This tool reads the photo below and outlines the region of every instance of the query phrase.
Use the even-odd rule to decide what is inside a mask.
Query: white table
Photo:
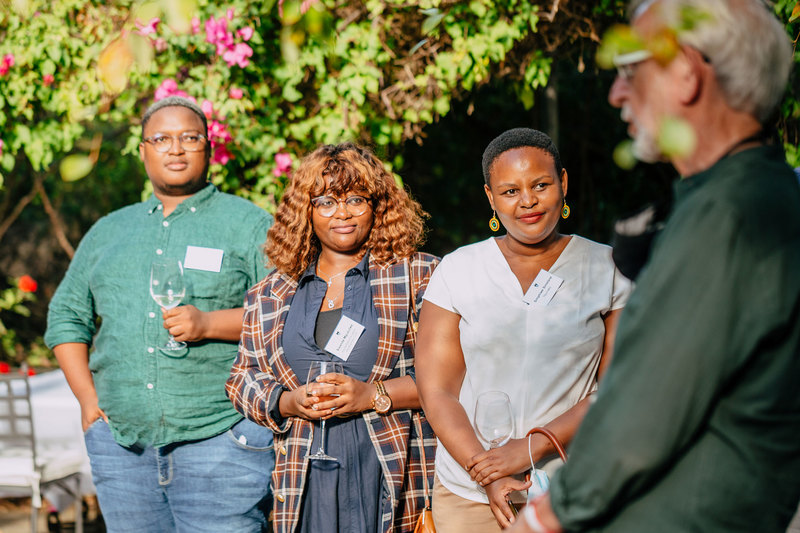
[[[83,458],[81,489],[84,495],[95,494],[95,489],[91,479],[91,470],[84,442],[80,416],[80,406],[69,387],[62,371],[60,369],[41,373],[29,378],[34,424],[34,430],[37,443],[37,453],[44,451],[57,451],[71,454],[79,453]],[[43,496],[60,511],[69,506],[75,499],[59,487],[51,487],[44,491]],[[12,493],[1,493],[0,498],[17,495]],[[16,392],[25,393],[21,390]]]

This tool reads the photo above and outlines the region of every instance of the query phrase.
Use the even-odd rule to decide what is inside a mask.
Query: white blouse
[[[511,400],[515,424],[514,438],[522,438],[531,428],[546,424],[572,407],[596,389],[596,375],[602,353],[605,331],[602,315],[624,306],[632,287],[630,282],[614,267],[610,247],[574,235],[548,272],[564,280],[547,305],[526,302],[519,282],[493,238],[460,248],[445,257],[434,272],[423,298],[444,309],[460,315],[460,338],[466,369],[459,399],[469,417],[473,420],[476,398],[484,391],[497,390],[506,392]],[[474,501],[488,503],[487,495],[439,442],[436,457],[436,472],[442,484],[456,495]]]

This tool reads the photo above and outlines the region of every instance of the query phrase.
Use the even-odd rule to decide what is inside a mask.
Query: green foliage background
[[[8,275],[31,274],[40,281],[39,298],[29,305],[32,317],[2,316],[19,341],[0,356],[19,362],[31,352],[39,354],[47,303],[82,235],[103,214],[149,195],[149,185],[138,160],[139,118],[165,79],[174,79],[181,91],[213,105],[214,115],[232,134],[230,162],[211,166],[212,180],[223,190],[237,193],[272,211],[286,183],[286,175],[277,171],[275,155],[289,153],[294,163],[318,144],[351,140],[370,145],[431,213],[428,250],[440,254],[488,235],[489,212],[483,195],[480,156],[488,140],[511,126],[532,126],[548,132],[556,139],[570,175],[569,201],[574,213],[561,229],[605,241],[612,219],[663,193],[673,176],[670,169],[655,165],[622,172],[610,159],[615,144],[625,138],[624,127],[604,100],[614,74],[597,69],[593,57],[604,29],[625,19],[623,0],[593,2],[398,0],[336,1],[174,0],[105,2],[81,0],[0,0],[0,58],[13,53],[15,63],[0,79],[0,268]],[[229,65],[207,40],[204,25],[210,17],[225,18],[236,42],[246,42],[235,31],[253,27],[249,65]],[[793,82],[778,123],[790,163],[799,167],[798,134],[800,92]],[[155,17],[162,19],[153,35],[138,35],[136,26]],[[797,1],[779,0],[774,9],[787,22]],[[786,25],[794,39],[800,28],[796,22]],[[200,32],[192,32],[191,17],[199,18]],[[241,99],[231,98],[231,89],[243,91]]]

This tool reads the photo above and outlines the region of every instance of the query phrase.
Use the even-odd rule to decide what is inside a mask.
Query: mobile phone
[[[506,501],[510,508],[514,517],[516,518],[518,516],[518,512],[515,506],[511,501],[512,500],[508,499]]]

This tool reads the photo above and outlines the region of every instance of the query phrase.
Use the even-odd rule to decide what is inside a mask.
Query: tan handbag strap
[[[414,416],[415,423],[416,423],[419,442],[421,460],[422,460],[423,479],[425,508],[427,510],[431,509],[430,503],[428,478],[427,473],[427,464],[425,448],[423,438],[420,413],[416,412]]]
[[[541,427],[535,427],[527,433],[526,437],[531,435],[537,433],[541,434],[548,438],[552,444],[563,461],[567,462],[567,455],[565,449],[563,445],[556,435],[549,430],[545,428]]]

